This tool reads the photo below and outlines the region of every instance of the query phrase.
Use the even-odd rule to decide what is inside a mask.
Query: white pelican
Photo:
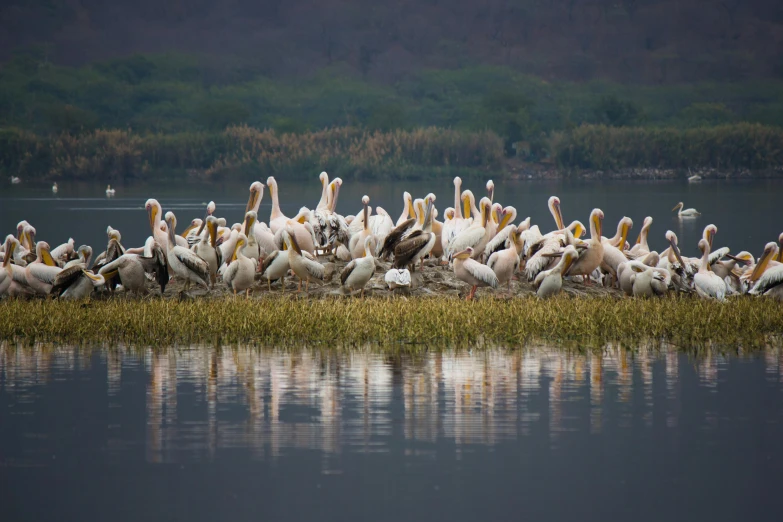
[[[405,269],[398,269],[392,268],[386,272],[384,279],[389,289],[393,290],[399,287],[411,287],[411,275],[409,270]]]
[[[578,254],[574,245],[567,245],[564,250],[562,256],[555,266],[551,269],[543,271],[537,274],[534,281],[534,285],[537,290],[537,296],[540,298],[549,298],[559,293],[562,288],[562,280],[563,274],[569,270],[573,263],[578,258]]]
[[[174,229],[174,237],[173,244],[185,248],[190,248],[187,239],[181,236],[176,235],[176,231]],[[177,222],[173,212],[169,211],[164,216],[167,227],[171,228],[173,222],[175,226]],[[171,243],[171,239],[169,242]]]
[[[269,222],[269,227],[273,234],[278,232],[279,229],[285,228],[289,218],[284,215],[280,209],[278,196],[279,196],[278,186],[274,177],[270,176],[267,180],[267,185],[272,201],[272,205]]]
[[[21,178],[15,176],[11,176],[10,179],[11,183],[15,185],[16,184],[20,184],[21,182]]]
[[[671,211],[678,210],[677,216],[681,218],[686,217],[695,217],[701,214],[694,208],[684,209],[683,211],[684,203],[680,201]]]
[[[310,222],[310,210],[305,207],[301,207],[297,215],[290,219],[287,219],[285,227],[278,229],[274,236],[274,250],[281,250],[286,247],[282,238],[282,233],[284,229],[290,227],[293,231],[299,245],[303,252],[313,255],[315,255],[316,241],[314,231]]]
[[[664,269],[651,267],[637,261],[631,261],[626,264],[630,274],[629,281],[631,288],[631,294],[635,297],[648,297],[661,296],[667,293],[670,280],[670,274]]]
[[[779,248],[774,242],[770,242],[765,245],[764,251],[762,255],[751,271],[745,273],[741,278],[741,280],[752,288],[762,276],[767,271],[782,265],[774,260],[779,252]]]
[[[710,270],[709,263],[710,246],[707,240],[701,239],[698,245],[702,252],[701,265],[694,277],[694,286],[698,295],[705,298],[712,298],[721,301],[725,301],[726,289],[726,284],[720,277]]]
[[[492,269],[472,259],[474,253],[473,248],[469,247],[453,255],[454,263],[454,272],[457,278],[473,287],[465,300],[472,300],[476,291],[479,286],[490,286],[493,288],[497,288],[499,281]]]
[[[399,226],[406,221],[411,218],[415,218],[415,211],[413,205],[413,200],[411,194],[406,191],[403,194],[403,210],[400,216],[396,222],[394,226]]]
[[[59,266],[57,266],[49,251],[50,247],[45,241],[39,241],[36,245],[36,260],[25,267],[25,273],[28,284],[37,294],[44,295],[49,294],[56,277],[62,270]]]
[[[99,274],[95,274],[90,271],[83,265],[77,264],[62,270],[55,278],[51,293],[57,295],[62,299],[69,300],[80,300],[88,298],[92,293],[95,288],[104,285],[105,281],[103,276]]]
[[[462,210],[463,206],[463,200],[461,194],[461,185],[462,181],[460,177],[455,177],[453,182],[455,190],[454,199],[454,216],[445,220],[441,234],[441,242],[444,255],[449,256],[449,245],[458,234],[467,228],[472,224],[472,220],[469,215],[463,216]]]
[[[769,267],[770,262],[779,252],[779,247],[773,243],[768,243],[763,255],[758,264],[751,277],[751,282],[755,282],[749,292],[753,295],[765,295],[770,296],[779,301],[783,300],[783,264],[779,264]]]
[[[217,218],[210,215],[206,219],[206,225],[204,230],[200,236],[199,241],[191,247],[191,250],[208,264],[209,268],[210,284],[214,287],[218,270],[222,264],[223,260],[221,256],[222,252],[217,245]]]
[[[173,213],[169,212],[166,217],[167,217],[166,223],[168,227],[168,246],[167,257],[169,273],[186,282],[183,291],[187,291],[190,287],[192,283],[203,286],[207,290],[209,289],[210,273],[208,264],[194,252],[185,247],[176,244],[175,228],[176,226],[176,217]]]
[[[309,293],[309,281],[323,281],[325,273],[323,265],[303,254],[303,253],[296,241],[296,238],[290,228],[286,228],[283,238],[287,245],[289,253],[288,258],[290,266],[296,276],[299,277],[299,286],[297,291],[301,291],[301,283],[305,280],[305,291]]]
[[[233,290],[234,296],[243,291],[246,293],[246,298],[249,298],[250,290],[253,284],[257,265],[255,260],[245,256],[241,249],[248,243],[248,238],[244,234],[240,233],[234,248],[231,259],[227,261],[228,265],[223,275],[223,279],[227,286]]]
[[[13,253],[15,246],[12,242],[16,240],[12,235],[8,235],[5,240],[3,250],[4,254],[2,266],[2,270],[0,270],[0,297],[6,295],[13,281],[13,273],[10,267]]]
[[[19,241],[12,235],[7,235],[5,245],[5,250],[3,262],[3,272],[4,276],[0,276],[0,288],[4,289],[0,292],[0,296],[4,295],[15,296],[31,295],[35,292],[30,286],[27,280],[26,268],[11,262],[14,258],[15,252],[20,246]]]
[[[624,217],[619,221],[617,234],[612,238],[602,238],[602,242],[604,249],[603,258],[600,267],[604,273],[610,274],[616,278],[618,266],[628,260],[623,252],[628,232],[634,224],[629,217]]]
[[[590,284],[590,275],[595,269],[599,267],[603,259],[604,248],[601,240],[602,234],[602,221],[605,215],[600,209],[596,208],[591,212],[590,219],[590,230],[591,236],[589,240],[585,242],[585,246],[580,253],[578,259],[574,261],[566,275],[571,276],[581,275],[584,279],[585,284]]]
[[[370,226],[372,233],[377,239],[376,253],[380,251],[380,248],[386,237],[394,227],[394,223],[388,213],[382,207],[378,206],[376,209],[376,215],[370,217]]]
[[[350,235],[349,227],[344,217],[340,215],[336,212],[336,207],[342,182],[341,178],[335,178],[328,184],[327,195],[327,207],[321,211],[318,220],[318,228],[313,225],[315,237],[320,241],[326,239],[326,244],[318,244],[319,248],[324,248],[329,251],[341,244],[348,246]],[[325,223],[325,229],[321,224],[322,219]]]
[[[486,184],[486,188],[488,193],[488,200],[489,198],[491,204],[494,204],[494,195],[495,187],[494,183],[491,179],[489,180],[488,180]]]
[[[121,243],[121,236],[120,232],[109,225],[107,228],[107,235],[109,239],[106,250],[100,254],[95,260],[95,264],[93,267],[93,272],[98,272],[102,267],[118,258],[126,253],[125,249]],[[105,286],[112,292],[120,282],[118,277],[105,277]]]
[[[311,215],[311,224],[314,230],[316,241],[316,245],[320,248],[326,248],[328,240],[329,195],[329,179],[328,175],[325,171],[320,173],[319,178],[322,185],[322,192],[321,197],[314,211]]]
[[[117,191],[110,186],[112,185],[107,185],[107,187],[105,191],[105,195],[108,197],[112,197],[115,196],[116,192]]]
[[[394,257],[393,268],[400,268],[409,267],[410,270],[415,271],[415,265],[417,261],[423,262],[423,258],[431,252],[436,240],[435,235],[432,231],[432,216],[434,202],[430,200],[424,213],[424,220],[421,230],[415,230],[409,235],[394,246]]]
[[[63,267],[64,269],[69,268],[76,265],[82,265],[83,268],[89,268],[90,262],[92,258],[93,252],[92,248],[87,245],[80,245],[76,251],[77,257],[67,262]]]
[[[475,223],[475,220],[480,218],[481,214],[480,210],[476,206],[476,202],[474,194],[470,190],[466,190],[462,192],[463,209],[465,214],[473,217],[473,223]],[[481,198],[483,199],[490,200],[487,198]],[[489,207],[493,204],[490,202]]]
[[[507,241],[510,236],[510,228],[508,225],[516,219],[517,213],[516,209],[512,206],[508,206],[499,210],[497,214],[497,231],[487,244],[484,251],[484,258],[487,259],[495,252],[502,250],[509,246]],[[527,223],[518,233],[520,234],[529,227],[529,218],[527,218]]]
[[[162,208],[159,202],[154,199],[148,199],[145,204],[145,209],[147,210],[149,222],[151,229],[151,235],[155,242],[156,242],[165,249],[168,249],[169,240],[168,235],[161,229],[161,225],[163,216]],[[147,251],[143,251],[145,256],[149,257],[151,253]],[[134,251],[133,251],[133,253],[139,253]]]
[[[449,252],[462,252],[469,247],[473,253],[474,258],[478,258],[482,256],[486,245],[491,238],[491,231],[489,227],[491,205],[488,198],[481,198],[480,205],[481,209],[480,214],[480,222],[475,222],[469,227],[454,238],[449,247]]]
[[[281,283],[281,288],[284,293],[285,289],[285,277],[290,269],[289,260],[289,249],[284,250],[277,250],[273,252],[264,259],[260,269],[261,276],[267,280],[268,286],[268,290],[271,291],[271,282],[280,279]]]
[[[499,284],[507,283],[509,294],[511,291],[511,281],[514,274],[519,269],[520,259],[520,254],[522,247],[522,242],[520,239],[520,232],[515,225],[509,225],[508,241],[509,245],[506,249],[496,251],[490,255],[486,265],[496,274]]]
[[[210,201],[207,205],[204,218],[196,218],[192,220],[190,225],[182,232],[181,236],[185,238],[192,249],[192,247],[199,242],[207,223],[207,218],[213,215],[216,209],[215,201]]]
[[[249,196],[245,211],[245,220],[243,223],[243,227],[240,231],[244,233],[248,238],[249,243],[257,245],[267,254],[276,250],[274,234],[270,228],[265,223],[258,221],[257,216],[263,194],[264,184],[258,181],[254,181],[249,188]],[[253,225],[251,230],[246,229],[244,225],[248,224],[247,213],[251,211],[255,212],[256,217],[253,221]],[[226,258],[231,255],[232,249],[222,250]],[[227,235],[224,239],[229,239],[231,235]]]
[[[648,241],[649,230],[653,221],[652,217],[648,216],[643,219],[643,224],[636,242],[630,250],[630,253],[636,256],[644,255],[650,252]]]
[[[342,270],[340,279],[342,287],[350,292],[361,288],[361,296],[364,297],[365,287],[374,274],[375,268],[375,260],[372,253],[372,244],[375,239],[371,236],[365,236],[363,245],[365,251],[364,256],[355,258]]]
[[[362,197],[363,211],[363,215],[361,221],[362,229],[351,236],[348,248],[351,254],[352,259],[362,258],[365,254],[366,256],[365,239],[375,239],[370,228],[370,217],[369,196],[365,195]]]
[[[70,260],[74,252],[75,242],[73,238],[69,238],[67,242],[60,245],[52,249],[50,253],[56,264],[61,267],[69,260]]]
[[[101,267],[98,273],[104,277],[106,281],[116,277],[125,290],[139,294],[146,294],[146,274],[153,274],[161,290],[161,295],[165,292],[165,288],[168,283],[169,276],[165,249],[153,240],[150,250],[151,256],[146,257],[140,254],[126,253],[122,255]]]
[[[540,272],[553,267],[557,263],[554,259],[567,244],[575,244],[584,231],[584,225],[578,221],[572,222],[568,227],[564,226],[559,197],[553,196],[548,199],[548,207],[556,225],[556,229],[542,236],[537,226],[532,227],[523,234],[524,242],[524,253],[527,258],[524,271],[528,281],[534,281]]]
[[[57,194],[58,192],[58,184],[55,182],[54,182],[51,189],[53,194]]]

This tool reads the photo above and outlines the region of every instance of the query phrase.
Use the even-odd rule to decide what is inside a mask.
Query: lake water
[[[383,355],[368,349],[345,352],[196,347],[157,349],[50,347],[0,345],[0,504],[5,521],[91,520],[163,520],[212,521],[221,520],[682,520],[775,520],[783,508],[783,352],[774,349],[729,357],[707,352],[697,357],[666,349],[633,353],[610,347],[595,354],[546,348]]]
[[[747,249],[759,257],[766,242],[776,241],[783,228],[780,218],[779,203],[783,182],[777,180],[713,181],[692,184],[681,182],[601,182],[529,181],[497,182],[495,201],[518,208],[519,220],[529,215],[545,232],[555,227],[545,203],[550,195],[560,196],[565,222],[577,219],[588,225],[590,211],[597,206],[605,212],[605,235],[613,235],[620,217],[627,215],[635,221],[630,240],[635,240],[645,215],[654,217],[650,238],[652,248],[662,250],[667,246],[664,236],[667,229],[677,232],[683,251],[689,255],[698,255],[697,243],[705,226],[713,222],[719,228],[714,246],[729,246],[734,253]],[[207,201],[214,200],[217,206],[216,216],[225,217],[229,224],[243,219],[249,184],[232,182],[207,186],[190,184],[136,185],[117,188],[117,196],[111,199],[104,197],[104,186],[63,183],[55,197],[48,186],[6,185],[0,187],[0,231],[3,235],[15,232],[16,223],[25,218],[37,228],[38,239],[48,241],[53,247],[73,237],[77,244],[90,244],[97,253],[103,251],[107,242],[105,231],[108,224],[121,230],[124,246],[141,246],[150,232],[144,208],[145,200],[153,196],[160,201],[165,211],[172,210],[177,216],[181,232],[194,217],[202,217]],[[337,210],[345,215],[360,212],[362,195],[370,195],[372,206],[381,205],[396,219],[402,211],[402,192],[408,190],[417,198],[432,192],[438,197],[436,206],[442,210],[453,205],[453,186],[450,180],[386,183],[346,181],[341,191]],[[310,182],[279,180],[281,208],[286,215],[295,215],[301,206],[315,207],[320,197],[320,184],[315,176]],[[701,211],[703,215],[695,219],[679,220],[670,209],[679,201]],[[270,199],[266,190],[259,214],[262,220],[269,221]],[[462,185],[474,191],[478,199],[487,193],[482,182],[472,182]],[[259,176],[264,183],[267,176]]]

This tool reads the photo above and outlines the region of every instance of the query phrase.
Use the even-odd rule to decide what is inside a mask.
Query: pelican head
[[[109,240],[115,240],[118,242],[122,241],[121,240],[121,235],[119,231],[110,226],[108,226],[106,232]]]
[[[616,247],[622,250],[623,249],[627,239],[628,233],[633,226],[633,222],[631,218],[624,216],[620,221],[619,225],[620,231],[620,239]]]
[[[527,216],[517,227],[520,231],[521,232],[529,229],[530,227],[531,220],[530,216]]]
[[[79,257],[81,257],[86,265],[89,265],[90,261],[92,257],[93,251],[91,247],[87,245],[80,245],[77,250]]]
[[[202,219],[198,218],[194,218],[186,228],[181,234],[181,237],[187,237],[189,233],[193,230],[197,230],[197,235],[199,235],[202,230],[205,223]]]
[[[486,226],[491,218],[492,203],[490,201],[488,197],[484,197],[480,200],[479,205],[482,222],[482,226]]]
[[[574,238],[578,239],[582,237],[586,232],[586,228],[582,222],[578,220],[573,221],[564,229],[572,234]]]
[[[244,222],[241,228],[240,232],[244,231],[245,234],[251,234],[254,226],[257,219],[257,213],[253,210],[246,212]]]
[[[716,225],[712,224],[708,224],[705,228],[703,232],[703,238],[708,242],[711,250],[713,246],[713,241],[714,237],[718,230]]]
[[[498,231],[502,230],[516,219],[517,213],[516,208],[512,206],[508,206],[503,208],[500,214],[499,218],[499,222]]]
[[[36,244],[35,240],[36,234],[36,229],[30,225],[26,225],[24,228],[22,245],[26,247],[29,250],[33,250]]]
[[[13,257],[13,253],[15,249],[18,242],[14,236],[9,234],[6,238],[4,244],[4,251],[3,268],[8,267]]]
[[[211,246],[216,247],[218,228],[218,220],[213,216],[208,216],[206,220],[206,226],[209,234]]]
[[[216,209],[216,205],[214,201],[210,201],[207,205],[206,212],[206,216],[210,216],[213,215]]]
[[[579,255],[576,249],[573,245],[568,245],[564,250],[560,261],[561,267],[561,274],[567,274],[570,268]]]
[[[461,199],[463,207],[463,217],[467,219],[471,216],[472,209],[475,205],[475,197],[471,190],[464,190],[461,195]],[[473,217],[478,217],[477,215]]]
[[[474,249],[470,247],[467,248],[453,255],[453,259],[465,260],[469,258],[473,255]]]
[[[488,197],[490,201],[494,201],[494,193],[495,187],[494,183],[491,179],[489,180],[488,180],[486,184],[486,188],[488,193]]]
[[[750,252],[746,251],[740,251],[737,255],[727,254],[725,256],[737,262],[744,264],[752,264],[755,260],[753,256]]]
[[[652,217],[648,216],[644,218],[643,224],[638,237],[637,236],[636,244],[641,244],[642,239],[643,235],[646,235],[648,230],[651,225],[653,221]]]
[[[266,184],[269,189],[270,195],[271,196],[275,196],[273,195],[277,192],[277,188],[278,186],[276,180],[273,176],[269,176],[267,179]]]
[[[602,223],[604,218],[604,214],[601,209],[595,208],[591,213],[590,217],[591,223],[591,237],[595,238],[600,240],[602,233]]]
[[[365,195],[362,198],[362,203],[365,207],[369,205],[370,200],[369,196]]]
[[[769,263],[775,256],[778,252],[778,248],[777,244],[773,242],[770,242],[765,245],[764,251],[759,261],[754,268],[753,272],[751,273],[750,282],[755,283],[765,271]]]
[[[675,211],[683,208],[684,207],[684,203],[682,202],[678,202],[672,209],[672,211]]]
[[[248,239],[246,235],[242,233],[240,233],[237,238],[237,240],[233,250],[230,262],[236,261],[238,253],[246,244],[247,246]]]
[[[160,220],[162,212],[162,208],[159,202],[155,199],[152,198],[147,200],[145,204],[145,208],[148,214],[149,222],[153,235],[155,235],[155,226]]]
[[[36,252],[37,260],[49,266],[58,266],[55,262],[50,253],[50,246],[47,242],[43,241],[39,241],[36,245]]]
[[[416,217],[415,208],[414,210],[412,196],[409,192],[405,191],[403,195],[404,202],[404,206],[407,210],[409,217]]]
[[[495,224],[499,224],[502,216],[501,215],[503,211],[503,206],[498,203],[492,203],[490,199],[491,209],[491,218]]]
[[[456,212],[454,208],[450,207],[447,207],[444,212],[444,216],[447,221],[451,221],[455,218]]]
[[[424,221],[424,199],[417,198],[413,201],[414,215],[419,225],[423,225]]]
[[[339,195],[340,187],[341,189],[342,182],[341,178],[338,177],[333,179],[329,185],[331,197],[331,210],[335,211]]]
[[[25,220],[23,220],[18,223],[16,228],[17,232],[17,238],[20,242],[21,241],[23,240],[22,235],[24,230],[26,226],[29,226],[29,223]]]
[[[259,181],[255,181],[250,185],[249,192],[249,197],[248,202],[246,206],[246,212],[253,210],[257,212],[260,202],[263,197],[263,192],[264,184]]]
[[[462,181],[460,177],[458,176],[456,176],[453,181],[455,187],[459,189],[461,187]]]
[[[557,230],[561,230],[565,228],[562,215],[561,204],[560,199],[556,196],[551,196],[548,201],[548,207],[552,215],[556,222]]]
[[[681,267],[685,268],[685,263],[681,256],[680,251],[678,247],[678,239],[675,233],[671,230],[667,230],[665,236],[671,247],[672,251],[674,254]]]
[[[172,211],[168,211],[165,215],[165,221],[171,231],[171,232],[175,232],[176,229],[177,219],[175,215]]]
[[[429,193],[425,196],[424,200],[425,206],[427,203],[428,205],[430,201],[434,202],[436,201],[436,197],[434,193]]]

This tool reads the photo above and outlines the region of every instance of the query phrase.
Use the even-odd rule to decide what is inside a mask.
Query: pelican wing
[[[280,250],[275,250],[263,260],[261,270],[261,275],[265,274],[274,261],[280,256]]]
[[[315,278],[323,280],[325,276],[325,271],[324,266],[317,262],[306,257],[302,257],[306,268],[309,274]]]
[[[84,264],[77,264],[61,271],[55,277],[51,292],[53,294],[59,295],[83,276],[82,272],[84,268]]]
[[[472,276],[493,288],[497,288],[499,281],[494,271],[487,266],[471,259],[469,259],[464,262],[464,269]]]
[[[32,276],[43,283],[50,284],[54,284],[56,276],[63,270],[59,267],[55,266],[49,266],[42,263],[31,263],[27,268]]]
[[[405,221],[390,231],[386,237],[379,253],[381,257],[385,255],[393,253],[397,245],[414,225],[416,223],[416,219],[412,218]]]
[[[762,295],[773,288],[783,284],[783,265],[779,265],[766,270],[758,280],[749,293],[755,295]]]
[[[475,225],[468,228],[456,236],[449,246],[449,251],[453,253],[457,253],[469,247],[474,247],[481,242],[486,232],[485,228],[479,225]]]
[[[508,246],[507,242],[511,228],[510,227],[506,227],[494,236],[487,244],[484,251],[485,256],[488,258],[493,254],[504,249]]]
[[[347,264],[345,268],[342,270],[340,278],[341,282],[341,285],[345,285],[345,283],[357,266],[356,260],[352,260],[351,262]]]
[[[180,262],[206,282],[209,282],[209,267],[206,261],[205,261],[193,252],[185,248],[175,248],[171,252]]]
[[[226,268],[223,274],[223,280],[230,288],[234,278],[235,278],[238,272],[240,264],[237,260],[229,264]]]
[[[728,247],[723,247],[711,252],[708,259],[710,265],[712,265],[727,255],[730,251]]]

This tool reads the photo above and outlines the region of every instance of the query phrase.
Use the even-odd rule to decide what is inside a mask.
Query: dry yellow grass
[[[0,339],[65,343],[126,343],[146,345],[251,343],[261,345],[314,345],[340,347],[376,343],[380,346],[415,349],[433,346],[500,345],[517,346],[539,341],[591,348],[612,342],[634,347],[642,344],[668,342],[686,349],[714,346],[732,349],[749,349],[771,343],[780,343],[783,332],[783,304],[767,299],[737,299],[724,304],[689,298],[674,297],[657,300],[594,298],[570,298],[565,296],[547,301],[532,298],[484,299],[470,303],[448,298],[383,299],[317,299],[274,297],[248,301],[230,298],[198,301],[165,300],[68,302],[46,301],[5,301],[0,304]]]

